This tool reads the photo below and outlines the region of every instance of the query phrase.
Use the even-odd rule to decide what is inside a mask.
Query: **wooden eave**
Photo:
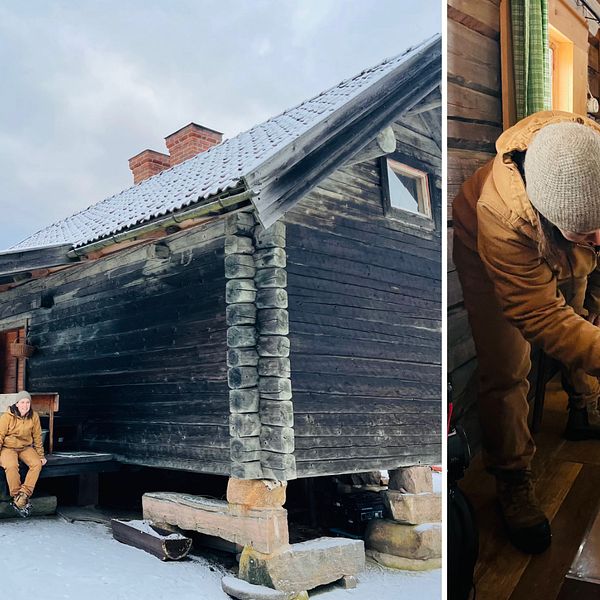
[[[408,63],[401,65],[341,108],[324,121],[279,152],[270,160],[244,178],[247,187],[256,191],[258,195],[252,200],[263,226],[268,227],[277,221],[297,203],[303,196],[357,153],[376,137],[378,133],[439,88],[441,80],[441,40],[437,37]]]
[[[71,248],[71,244],[61,244],[59,245],[42,247],[38,248],[22,249],[0,253],[0,284],[10,281],[18,280],[20,276],[24,276],[29,273],[49,268],[73,264],[80,261],[77,259],[69,258],[67,254]]]

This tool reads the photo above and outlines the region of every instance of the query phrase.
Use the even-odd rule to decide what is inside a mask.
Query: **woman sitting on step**
[[[25,391],[20,391],[16,400],[0,418],[0,464],[5,470],[10,494],[13,498],[13,507],[23,516],[28,516],[30,507],[29,499],[32,495],[42,468],[46,463],[42,442],[42,433],[39,415],[31,409],[31,395]],[[29,467],[24,483],[21,483],[19,471],[19,459]]]

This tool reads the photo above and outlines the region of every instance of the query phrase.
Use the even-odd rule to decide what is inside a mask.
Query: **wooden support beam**
[[[257,413],[259,408],[259,393],[258,388],[248,388],[244,389],[233,389],[229,391],[230,409],[232,413]]]
[[[98,472],[81,473],[78,478],[78,483],[77,506],[95,506],[98,504],[99,490],[99,476]]]
[[[236,304],[231,304],[226,307],[226,321],[229,326],[240,325],[254,325],[256,321],[257,309],[256,304],[252,303],[240,303]]]
[[[388,126],[379,133],[376,138],[345,163],[344,166],[350,166],[384,156],[388,155],[396,150],[396,138],[392,127]]]
[[[276,400],[292,400],[292,395],[291,383],[290,379],[277,377],[261,377],[259,383],[259,390],[261,398]]]
[[[289,319],[287,310],[274,308],[275,309],[262,309],[258,311],[257,324],[258,331],[262,335],[287,335],[289,332]]]
[[[287,274],[286,269],[274,267],[272,268],[266,268],[257,270],[254,281],[258,289],[267,288],[283,288],[287,287]]]
[[[260,552],[269,553],[287,545],[289,541],[287,518],[287,511],[282,508],[262,508],[258,509],[238,504],[229,504],[225,501],[217,500],[184,494],[165,492],[144,493],[142,500],[144,518],[159,523],[167,523],[181,528],[219,537],[241,545],[251,545]]]
[[[415,106],[411,109],[406,112],[404,116],[412,116],[424,113],[441,107],[442,106],[441,89],[438,87],[429,94],[420,102]]]
[[[227,363],[228,367],[253,366],[257,366],[259,358],[255,348],[234,348],[227,351]]]
[[[266,248],[270,248],[279,247],[284,248],[286,243],[286,228],[284,223],[280,222],[276,222],[267,229],[261,226],[258,226],[255,231],[255,248],[258,250]]]
[[[290,342],[288,336],[268,336],[262,335],[259,337],[257,349],[259,356],[264,357],[287,357],[290,353]]]
[[[15,250],[13,251],[0,253],[0,276],[10,276],[12,277],[32,271],[52,267],[72,264],[79,261],[68,258],[67,253],[71,249],[71,244],[62,244],[43,248]]]
[[[255,302],[256,296],[256,287],[252,279],[232,279],[226,283],[226,301],[228,304],[241,303],[251,303]]]
[[[128,521],[128,522],[111,519],[111,525],[113,536],[117,541],[143,550],[165,561],[170,560],[179,560],[188,555],[192,545],[191,538],[166,530],[142,520]]]
[[[288,309],[288,298],[287,291],[282,288],[265,288],[257,290],[256,301],[256,307],[260,309],[267,308],[279,308]]]
[[[249,279],[253,278],[256,272],[256,269],[254,265],[254,259],[252,255],[244,254],[232,254],[225,257],[224,261],[225,267],[225,276],[229,279],[239,279],[244,278]]]
[[[285,268],[287,259],[285,249],[278,247],[271,248],[266,248],[256,251],[254,257],[256,269],[260,269],[272,267],[276,267]]]
[[[261,430],[261,425],[258,413],[235,413],[230,415],[229,419],[230,423],[230,433],[235,437],[251,437],[259,435]]]

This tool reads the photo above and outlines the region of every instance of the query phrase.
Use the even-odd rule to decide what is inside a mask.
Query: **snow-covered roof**
[[[302,136],[321,124],[363,92],[413,58],[440,36],[435,36],[397,56],[384,61],[300,104],[190,159],[39,231],[12,247],[11,250],[28,249],[60,244],[70,244],[74,247],[82,246],[187,207],[230,189],[235,188],[281,151],[288,148]]]

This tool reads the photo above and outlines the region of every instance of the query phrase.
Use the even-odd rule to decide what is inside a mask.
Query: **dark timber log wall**
[[[375,160],[338,171],[287,215],[288,288],[296,460],[298,476],[305,476],[352,472],[440,461],[441,371],[441,314],[440,195],[439,191],[440,149],[430,133],[433,121],[416,116],[395,127],[400,153],[393,157],[429,173],[437,229],[433,232],[419,231],[384,216],[379,165]]]
[[[28,385],[32,391],[59,391],[61,398],[60,419],[83,423],[83,447],[115,453],[130,462],[224,474],[229,474],[229,407],[226,364],[225,282],[224,271],[224,224],[222,220],[191,232],[177,234],[168,240],[172,255],[165,259],[151,257],[147,246],[126,250],[88,265],[82,265],[0,295],[0,318],[11,311],[10,299],[16,296],[24,308],[38,304],[42,293],[53,295],[54,305],[50,309],[39,308],[30,313],[30,338],[39,349],[28,364]]]
[[[476,363],[475,350],[462,297],[462,292],[455,267],[452,261],[452,244],[453,230],[451,204],[464,181],[494,156],[496,139],[502,133],[502,116],[500,50],[500,0],[448,0],[448,41],[448,203],[448,315],[447,319],[448,341],[448,373],[453,386],[454,416],[460,416],[461,425],[467,429],[472,444],[479,437],[475,405],[476,379],[475,375]]]

